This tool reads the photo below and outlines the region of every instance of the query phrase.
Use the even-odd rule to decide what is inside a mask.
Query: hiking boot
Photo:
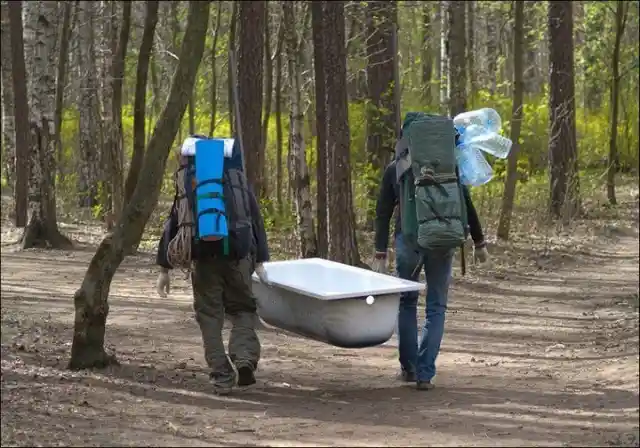
[[[416,377],[415,373],[404,370],[401,370],[397,376],[396,379],[400,381],[409,383],[412,382],[416,382]]]
[[[422,381],[418,380],[416,384],[416,388],[419,390],[431,390],[435,388],[435,385],[429,381]]]
[[[237,381],[237,377],[233,371],[231,374],[217,374],[211,373],[210,378],[213,383],[214,393],[221,396],[225,396],[231,393],[233,388]]]
[[[238,374],[238,379],[237,383],[239,387],[243,387],[250,386],[256,383],[253,365],[243,363],[236,366]]]

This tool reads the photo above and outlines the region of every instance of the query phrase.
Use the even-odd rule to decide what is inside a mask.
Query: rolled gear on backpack
[[[462,246],[469,234],[466,206],[456,166],[455,147],[455,130],[452,118],[417,112],[409,112],[405,117],[402,129],[402,136],[398,141],[396,147],[396,173],[400,188],[400,208],[403,239],[417,251],[446,251]]]
[[[176,201],[178,208],[178,233],[169,243],[168,258],[171,265],[187,268],[200,250],[237,260],[245,257],[250,253],[253,240],[253,230],[248,185],[243,169],[242,158],[235,139],[211,139],[200,136],[192,136],[184,142],[179,158],[180,165],[175,174],[176,192]],[[191,253],[192,246],[196,253]]]

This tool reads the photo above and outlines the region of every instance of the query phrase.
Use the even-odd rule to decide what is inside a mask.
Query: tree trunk
[[[234,102],[233,90],[235,86],[231,85],[234,78],[232,75],[232,70],[238,71],[236,66],[233,66],[229,61],[228,66],[228,95],[229,123],[231,135],[236,134],[235,117],[235,107],[237,107]],[[236,31],[238,20],[238,0],[231,0],[231,11],[230,28],[228,42],[228,52],[236,52]]]
[[[211,54],[211,82],[210,105],[210,117],[209,136],[213,138],[215,130],[216,123],[218,91],[217,74],[217,69],[216,65],[218,44],[218,38],[219,38],[223,4],[219,2],[216,7],[217,8],[215,24],[213,32],[213,40]]]
[[[145,140],[146,100],[147,90],[148,74],[151,56],[153,51],[153,44],[158,18],[159,1],[155,0],[148,0],[146,3],[146,13],[142,38],[139,51],[136,72],[136,78],[134,102],[133,133],[133,150],[129,169],[125,185],[125,200],[124,205],[128,204],[132,196],[138,181],[144,156]]]
[[[245,160],[248,180],[253,187],[258,198],[264,198],[263,179],[264,153],[262,149],[262,125],[261,120],[263,100],[263,68],[264,46],[264,27],[266,0],[249,0],[240,2],[239,11],[239,21],[241,28],[239,37],[238,66],[238,81],[239,105]]]
[[[111,165],[110,169],[113,188],[113,215],[111,219],[117,221],[123,209],[124,197],[123,183],[124,171],[124,141],[122,125],[122,120],[123,84],[125,73],[125,61],[130,33],[131,15],[132,2],[123,2],[122,23],[121,23],[117,47],[113,60],[112,71],[112,109],[111,113],[112,117],[111,122],[112,126],[111,139],[111,152],[110,157]]]
[[[3,1],[0,6],[1,10],[1,26],[0,49],[2,85],[2,148],[3,174],[12,192],[15,191],[15,170],[16,146],[15,137],[14,100],[11,55],[12,48],[11,43],[9,13],[8,2]]]
[[[209,17],[210,2],[190,1],[187,25],[180,53],[179,62],[173,77],[167,102],[147,146],[142,167],[142,174],[133,194],[113,232],[108,234],[101,243],[90,263],[81,286],[74,295],[75,313],[74,333],[69,368],[78,369],[105,366],[116,361],[115,356],[107,354],[104,347],[105,326],[109,309],[108,296],[111,282],[116,271],[124,257],[125,248],[132,245],[141,238],[145,226],[157,202],[169,153],[187,106],[189,95],[193,88],[197,72],[204,50]]]
[[[64,108],[64,96],[67,79],[67,71],[69,47],[69,43],[71,38],[72,28],[71,18],[75,3],[65,2],[63,6],[64,10],[63,17],[62,26],[60,30],[60,43],[58,55],[58,60],[56,80],[55,119],[55,133],[56,157],[58,169],[60,169],[60,165],[62,161],[62,156],[63,150],[61,134],[62,123]],[[61,178],[63,173],[59,171]]]
[[[448,49],[450,94],[449,103],[449,113],[452,117],[465,111],[466,109],[466,75],[465,46],[466,38],[465,15],[466,3],[463,1],[448,1],[448,37],[447,41]]]
[[[115,144],[115,125],[113,121],[113,103],[114,99],[113,84],[113,68],[115,56],[117,49],[117,12],[119,5],[114,1],[102,0],[97,18],[99,32],[98,67],[98,73],[100,108],[102,127],[102,144],[100,148],[99,160],[96,168],[99,173],[100,180],[99,185],[99,218],[104,221],[107,231],[111,229],[114,223],[113,193],[115,184],[117,180],[113,178],[113,167],[116,163],[113,159],[113,148]]]
[[[344,1],[326,2],[324,15],[323,32],[326,102],[329,181],[329,214],[328,218],[329,228],[329,258],[335,261],[353,265],[361,265],[357,244],[355,229],[355,217],[353,209],[350,157],[350,133],[348,117],[348,101],[346,87],[347,67],[345,41]]]
[[[98,173],[97,169],[99,158],[99,150],[102,146],[101,118],[98,94],[98,86],[94,27],[98,24],[95,19],[97,2],[88,0],[80,0],[77,5],[79,16],[79,38],[77,47],[79,52],[80,72],[80,89],[82,93],[79,98],[79,138],[80,166],[78,179],[79,201],[79,207],[93,207],[97,202],[98,188]]]
[[[301,39],[296,32],[294,14],[294,2],[283,2],[283,24],[285,28],[285,38],[287,50],[290,106],[290,130],[289,134],[290,182],[293,188],[294,201],[297,220],[297,230],[299,235],[300,247],[299,255],[303,258],[317,257],[317,249],[310,190],[310,178],[306,158],[304,135],[303,85],[301,72],[303,68],[301,62]]]
[[[607,176],[607,197],[611,205],[616,205],[615,184],[615,175],[619,168],[617,144],[618,124],[618,115],[619,103],[618,99],[619,93],[620,83],[619,64],[621,40],[624,33],[626,18],[626,12],[628,7],[626,2],[617,1],[616,12],[615,39],[612,62],[613,70],[611,89],[611,97],[610,101],[611,107],[611,113],[609,143],[609,150]]]
[[[497,73],[498,51],[498,30],[497,26],[498,18],[491,8],[486,15],[486,43],[487,65],[487,80],[486,86],[488,84],[490,93],[493,95],[495,93],[497,86],[497,81],[496,77]]]
[[[436,78],[433,83],[431,96],[438,105],[440,109],[442,104],[440,94],[442,86],[442,47],[441,43],[442,17],[443,12],[442,1],[436,1],[434,5],[433,4],[435,11],[432,23],[433,25],[433,32],[432,41],[434,46],[435,64],[435,72],[434,77]]]
[[[367,157],[372,169],[372,177],[368,179],[369,189],[369,206],[367,210],[367,226],[372,230],[375,219],[375,205],[379,189],[378,182],[386,164],[389,160],[393,150],[396,133],[394,91],[394,35],[393,30],[397,22],[397,4],[393,2],[369,2],[366,13],[368,36],[366,49],[367,55],[367,94],[368,98],[366,112],[367,129],[366,148]]]
[[[579,187],[575,119],[574,68],[572,1],[553,1],[548,3],[549,56],[550,63],[549,96],[549,115],[550,123],[549,142],[550,188],[551,197],[550,210],[553,216],[567,222],[577,213],[579,205]]]
[[[439,1],[440,18],[440,55],[440,71],[439,75],[440,81],[440,106],[441,110],[447,110],[449,105],[450,85],[449,67],[448,48],[447,36],[448,34],[448,11],[449,9],[447,1]]]
[[[276,125],[276,200],[278,216],[282,216],[283,212],[282,184],[283,176],[283,140],[282,115],[281,111],[282,107],[282,49],[284,38],[284,27],[282,27],[280,33],[277,52],[275,62],[275,99],[274,110]]]
[[[264,115],[262,119],[262,127],[261,131],[262,139],[260,150],[263,155],[262,171],[261,176],[263,180],[262,186],[264,197],[269,197],[269,187],[267,165],[266,160],[268,136],[268,127],[270,119],[273,93],[273,60],[275,56],[271,56],[270,30],[269,23],[270,19],[269,8],[269,4],[267,3],[264,10],[265,17],[264,22],[264,59],[265,69],[264,92],[265,105],[264,110]],[[281,23],[280,28],[283,28]]]
[[[316,198],[317,232],[317,249],[319,257],[326,258],[328,253],[327,195],[327,135],[325,81],[324,76],[325,66],[323,53],[323,1],[315,1],[311,3],[312,27],[314,54],[315,93],[316,101],[316,150],[317,154],[316,169],[316,183],[317,187]]]
[[[11,57],[12,80],[14,97],[14,113],[16,161],[15,206],[15,227],[25,227],[27,223],[27,215],[29,182],[29,113],[27,89],[27,77],[25,63],[22,16],[22,2],[10,1],[8,5],[10,25]]]
[[[38,247],[64,248],[71,246],[71,241],[61,234],[57,226],[55,186],[56,160],[55,127],[55,90],[57,23],[53,20],[57,19],[57,6],[56,2],[34,1],[25,3],[25,61],[29,69],[28,86],[28,97],[30,117],[30,151],[31,161],[30,165],[29,200],[30,218],[22,238],[21,245],[23,249]]]
[[[466,47],[469,84],[469,91],[468,96],[470,109],[473,109],[476,91],[475,56],[476,58],[475,49],[475,20],[476,0],[469,0],[466,4],[467,12],[467,42]]]
[[[430,105],[432,101],[432,87],[433,61],[433,53],[432,36],[433,32],[432,15],[432,3],[428,2],[424,2],[422,5],[422,97],[425,105]]]
[[[513,43],[514,79],[511,130],[510,137],[513,143],[507,162],[507,173],[502,200],[501,210],[497,234],[498,238],[506,241],[509,237],[517,179],[517,160],[520,147],[519,142],[523,113],[523,92],[524,88],[523,81],[524,25],[524,2],[516,0],[513,3],[515,17],[513,35]]]

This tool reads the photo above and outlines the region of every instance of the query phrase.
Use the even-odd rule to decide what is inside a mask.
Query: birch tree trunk
[[[101,119],[98,91],[95,36],[94,28],[98,22],[95,20],[97,3],[90,0],[80,0],[78,4],[79,32],[78,49],[79,53],[80,85],[81,94],[79,98],[79,147],[80,157],[79,178],[79,207],[94,207],[97,203],[99,174],[97,169],[102,142]]]
[[[56,217],[55,177],[56,172],[55,115],[56,64],[57,16],[57,6],[56,2],[40,1],[25,2],[25,61],[29,75],[27,88],[30,117],[30,156],[29,208],[30,218],[22,238],[21,245],[23,249],[35,247],[46,247],[61,248],[70,246],[71,242],[59,232]]]
[[[290,163],[290,182],[293,188],[294,201],[297,219],[297,228],[300,244],[300,257],[307,258],[317,256],[317,244],[313,220],[313,214],[310,190],[310,178],[306,158],[304,136],[303,90],[301,70],[301,56],[300,52],[301,42],[295,27],[294,10],[295,2],[283,2],[283,17],[285,29],[285,35],[289,85],[290,109],[289,153]]]

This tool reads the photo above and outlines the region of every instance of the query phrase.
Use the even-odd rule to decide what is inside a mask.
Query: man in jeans
[[[398,316],[399,359],[401,366],[400,379],[409,382],[416,382],[419,390],[428,390],[434,388],[432,380],[436,373],[435,362],[439,352],[443,334],[453,256],[454,250],[442,252],[426,252],[424,259],[424,268],[427,286],[426,307],[426,318],[421,340],[418,347],[417,309],[418,295],[417,291],[402,294]],[[391,218],[399,200],[399,185],[396,179],[395,160],[385,168],[376,209],[376,225],[374,270],[382,272],[386,263]],[[400,224],[400,214],[396,212],[395,230],[396,268],[399,278],[418,281],[419,272],[412,276],[413,272],[420,262],[421,255],[408,247],[403,240]],[[474,259],[482,263],[489,259],[480,223],[467,188],[462,186],[468,213],[468,219],[472,238],[474,242]]]

